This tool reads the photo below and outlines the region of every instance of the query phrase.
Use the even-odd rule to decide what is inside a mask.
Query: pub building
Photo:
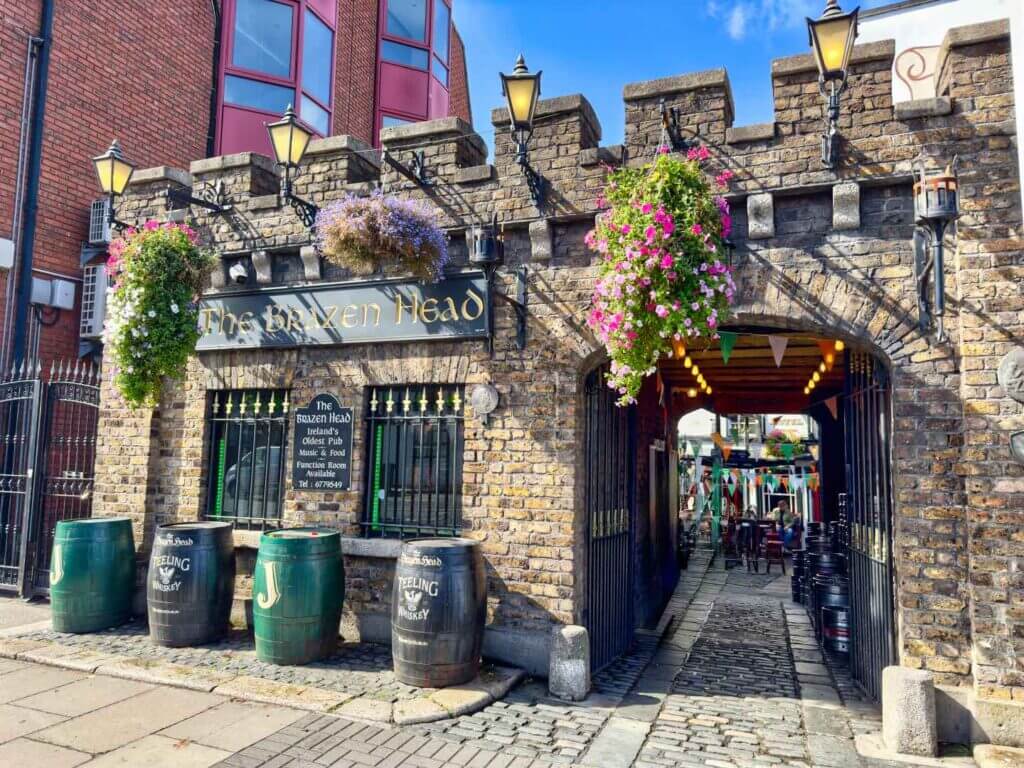
[[[882,667],[897,664],[930,671],[962,713],[971,712],[992,742],[1021,744],[1024,701],[1022,586],[1024,471],[1016,444],[1024,427],[1021,332],[1021,212],[1007,22],[950,29],[938,56],[937,97],[892,105],[892,41],[853,47],[832,139],[821,137],[826,111],[812,54],[777,59],[770,71],[776,112],[770,124],[736,126],[728,75],[719,69],[626,85],[624,144],[602,146],[599,120],[583,94],[543,99],[514,137],[507,108],[494,109],[494,162],[470,126],[455,117],[382,129],[381,152],[345,135],[313,140],[286,176],[270,157],[247,153],[196,160],[187,171],[164,167],[137,170],[116,208],[120,220],[137,224],[149,219],[190,222],[221,260],[200,306],[202,337],[182,381],[167,381],[159,408],[128,410],[107,375],[102,387],[94,515],[130,515],[142,556],[149,550],[156,524],[207,518],[234,522],[238,618],[250,596],[252,566],[261,530],[312,524],[342,531],[347,582],[342,631],[368,641],[388,643],[392,576],[402,539],[458,535],[481,541],[489,582],[484,656],[546,675],[552,628],[569,623],[587,628],[595,672],[627,649],[637,628],[654,627],[679,578],[679,419],[699,407],[720,415],[807,413],[821,448],[808,467],[820,480],[807,520],[844,523],[849,536],[851,671],[858,683],[877,699]],[[737,334],[728,364],[717,341],[661,362],[632,407],[617,407],[604,379],[608,357],[585,323],[600,257],[585,246],[608,167],[649,162],[662,145],[681,152],[705,146],[709,174],[729,169],[737,298],[725,331]],[[317,253],[309,213],[347,194],[376,192],[433,205],[453,254],[444,280],[422,283],[392,270],[372,277],[349,275]],[[940,183],[956,190],[959,220],[945,234],[946,261],[918,280],[915,266],[931,255],[923,197],[955,157],[959,174]],[[187,205],[170,188],[201,198],[215,188],[222,206]],[[835,357],[819,378],[824,343]],[[946,307],[930,298],[936,280]],[[695,364],[707,386],[693,387]]]

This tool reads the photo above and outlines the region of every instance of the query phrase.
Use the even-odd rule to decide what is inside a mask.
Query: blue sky
[[[454,19],[466,45],[474,123],[477,131],[493,146],[489,111],[502,103],[498,72],[511,70],[518,53],[523,52],[531,71],[542,70],[542,98],[582,92],[594,107],[603,128],[602,144],[620,143],[623,132],[622,90],[625,83],[724,66],[728,69],[736,107],[736,126],[772,120],[770,63],[773,58],[808,51],[805,17],[820,15],[825,0],[535,0],[454,0]],[[861,0],[861,8],[884,6],[889,0]],[[840,1],[845,10],[853,7],[855,0]]]

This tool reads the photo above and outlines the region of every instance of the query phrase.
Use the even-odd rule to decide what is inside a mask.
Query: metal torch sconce
[[[919,165],[919,176],[914,186],[915,221],[921,234],[915,252],[915,279],[918,297],[919,327],[924,333],[934,323],[937,341],[942,342],[945,338],[943,323],[944,307],[944,236],[949,225],[958,218],[958,181],[956,173],[957,158],[944,171],[928,175],[923,166]],[[928,282],[930,276],[933,284],[933,302],[928,298]]]
[[[858,8],[849,13],[844,13],[836,0],[829,0],[821,16],[815,20],[806,18],[810,42],[819,71],[819,89],[827,101],[827,125],[821,139],[821,160],[824,167],[833,168],[835,164],[835,141],[837,136],[841,94],[846,87],[849,61],[857,34]]]
[[[544,178],[529,164],[528,147],[534,128],[534,117],[540,94],[540,83],[542,72],[529,73],[524,58],[520,53],[511,74],[501,74],[503,93],[506,97],[511,127],[511,131],[516,151],[516,161],[524,174],[533,203],[539,209],[543,208],[546,195],[546,184]]]
[[[494,284],[494,277],[498,267],[504,263],[504,243],[498,228],[495,216],[490,224],[479,225],[471,230],[471,248],[469,256],[469,263],[483,270],[487,282],[489,298],[496,298],[510,305],[516,313],[516,345],[519,350],[525,349],[527,320],[527,296],[528,273],[526,265],[521,265],[516,268],[516,293],[515,298],[496,290]],[[493,312],[489,314],[491,326],[488,335],[488,352],[493,355]]]

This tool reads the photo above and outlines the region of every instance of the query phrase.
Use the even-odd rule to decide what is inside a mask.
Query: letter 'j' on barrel
[[[339,533],[330,529],[296,528],[264,533],[261,537],[253,581],[253,618],[256,654],[261,661],[281,665],[301,665],[328,657],[336,650],[344,595],[344,575]]]
[[[135,552],[130,518],[94,518],[90,519],[57,521],[54,538],[50,575],[50,594],[53,629],[58,632],[85,633],[107,629],[124,623],[130,619],[135,580]]]
[[[410,540],[404,544],[396,567],[392,603],[392,652],[396,678],[407,685],[434,688],[462,684],[478,676],[486,611],[487,584],[480,544],[467,538]]]

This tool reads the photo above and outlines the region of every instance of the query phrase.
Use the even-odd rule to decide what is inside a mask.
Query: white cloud
[[[814,12],[815,6],[822,3],[811,0],[752,0],[727,4],[717,0],[707,0],[706,11],[709,16],[723,21],[727,34],[734,40],[743,40],[752,24],[762,31],[772,32],[780,29],[797,27],[803,24],[805,17],[818,15]]]

